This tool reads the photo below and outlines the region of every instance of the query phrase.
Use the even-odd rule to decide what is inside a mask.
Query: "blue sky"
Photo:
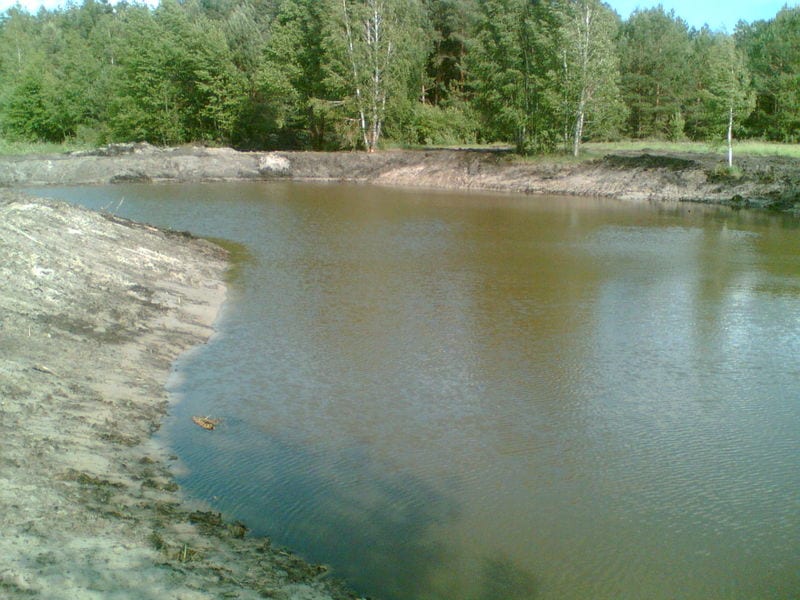
[[[774,17],[777,12],[785,5],[793,7],[800,5],[796,0],[663,0],[659,1],[639,0],[605,0],[608,4],[618,12],[623,18],[627,18],[635,8],[650,8],[661,4],[666,11],[674,10],[675,14],[683,19],[692,27],[699,28],[707,24],[713,29],[720,29],[725,28],[729,33],[733,32],[737,22],[743,20],[750,22]]]
[[[660,0],[606,0],[623,18],[627,18],[635,8],[650,8],[660,4],[668,11],[672,9],[692,27],[700,28],[703,24],[707,24],[713,29],[725,29],[732,34],[738,20],[752,21],[771,18],[786,4],[793,6],[800,6],[800,0]],[[42,5],[48,8],[54,8],[64,4],[66,0],[19,0],[20,5],[34,12]],[[4,11],[15,4],[17,0],[0,0],[0,11]],[[152,4],[158,0],[146,0]],[[76,0],[77,4],[82,0]]]

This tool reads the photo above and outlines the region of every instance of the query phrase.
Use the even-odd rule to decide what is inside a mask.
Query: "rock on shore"
[[[214,318],[224,298],[225,251],[207,242],[75,207],[0,190],[0,455],[0,598],[145,599],[291,598],[313,600],[353,597],[322,577],[326,569],[308,564],[289,553],[272,549],[268,540],[247,538],[243,525],[225,522],[217,515],[185,504],[167,466],[165,452],[150,440],[169,404],[163,387],[176,355],[210,337]]]

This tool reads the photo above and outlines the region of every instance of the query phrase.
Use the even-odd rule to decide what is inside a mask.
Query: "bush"
[[[418,104],[414,110],[412,125],[413,129],[413,138],[410,142],[430,146],[448,146],[464,144],[475,144],[477,137],[477,120],[469,108],[456,106],[443,108],[427,104]]]

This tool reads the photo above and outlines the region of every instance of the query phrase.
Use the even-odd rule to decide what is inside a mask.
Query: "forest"
[[[87,0],[56,10],[30,14],[17,6],[0,15],[0,137],[8,140],[75,141],[91,145],[142,140],[159,145],[191,143],[228,145],[241,149],[362,149],[371,151],[386,145],[441,146],[499,143],[513,145],[519,153],[567,152],[578,155],[584,142],[644,139],[722,141],[731,137],[795,143],[800,141],[800,8],[783,8],[772,20],[739,23],[733,33],[691,28],[679,16],[660,7],[635,11],[626,21],[600,0],[162,0],[157,9],[136,3]]]

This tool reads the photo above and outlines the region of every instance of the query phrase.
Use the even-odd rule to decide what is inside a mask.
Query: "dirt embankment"
[[[161,149],[145,144],[125,144],[110,146],[93,152],[64,155],[7,158],[0,160],[0,186],[112,183],[121,182],[231,180],[287,178],[298,180],[348,181],[404,186],[456,189],[473,189],[533,193],[601,196],[637,201],[688,201],[765,208],[800,213],[800,161],[791,158],[769,157],[742,157],[737,160],[737,174],[730,175],[719,157],[703,154],[661,154],[654,152],[621,152],[591,161],[577,162],[541,159],[534,162],[523,162],[503,152],[438,150],[420,151],[389,151],[372,154],[357,153],[279,152],[246,153],[233,150],[192,147]]]
[[[319,600],[353,597],[322,577],[326,569],[309,565],[291,554],[271,548],[268,539],[249,539],[242,524],[223,522],[219,515],[185,505],[168,468],[166,452],[150,440],[169,404],[164,385],[176,355],[211,336],[211,325],[224,296],[225,252],[210,243],[59,203],[0,190],[0,504],[0,597],[12,599],[30,597],[79,600],[93,598],[169,599],[272,598]],[[198,436],[212,434],[198,428]]]

